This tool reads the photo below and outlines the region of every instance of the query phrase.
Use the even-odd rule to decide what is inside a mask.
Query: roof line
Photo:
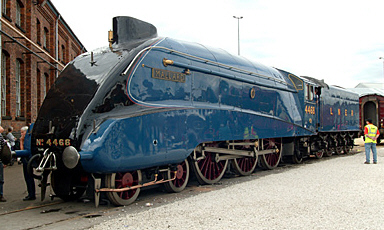
[[[59,17],[60,14],[60,18],[59,19],[66,28],[75,39],[80,45],[81,46],[81,50],[85,50],[83,51],[87,52],[86,48],[84,46],[66,22],[63,18],[59,12],[55,7],[51,1],[52,0],[47,0],[48,5],[55,14],[56,17]]]

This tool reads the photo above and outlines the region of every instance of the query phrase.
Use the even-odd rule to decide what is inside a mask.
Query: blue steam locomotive
[[[239,56],[234,56],[221,49],[208,48],[199,44],[158,37],[156,28],[151,24],[129,17],[115,17],[113,21],[113,31],[109,47],[80,55],[67,65],[47,95],[31,132],[31,158],[28,168],[35,178],[40,179],[44,197],[48,177],[56,197],[68,200],[80,197],[90,184],[94,189],[97,205],[101,192],[105,192],[110,201],[117,205],[128,205],[136,199],[142,187],[163,184],[168,191],[180,192],[186,187],[192,170],[201,184],[211,184],[219,181],[228,169],[242,176],[251,174],[258,164],[267,169],[274,169],[282,160],[300,163],[304,157],[311,155],[319,157],[350,152],[359,131],[359,100],[358,95],[309,77],[300,77],[279,69],[267,67]]]

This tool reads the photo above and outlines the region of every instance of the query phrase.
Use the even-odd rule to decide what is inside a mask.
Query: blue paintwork
[[[323,92],[320,116],[321,114],[321,124],[320,131],[344,131],[353,130],[357,131],[359,128],[359,98],[358,94],[353,93],[349,91],[331,86],[330,85],[329,89],[323,89]]]
[[[199,143],[210,141],[239,140],[244,139],[248,129],[255,131],[245,139],[269,138],[275,137],[299,135],[312,135],[310,132],[298,126],[275,119],[273,117],[235,111],[208,109],[181,109],[148,114],[130,118],[109,120],[103,123],[97,133],[90,135],[80,153],[82,157],[82,166],[88,171],[101,173],[121,171],[128,171],[136,169],[181,162],[188,156]],[[84,159],[83,155],[92,156]]]
[[[159,42],[155,46],[178,50],[184,53],[227,65],[240,68],[253,73],[232,69],[214,64],[209,64],[177,54],[172,54],[167,49],[153,49],[143,54],[133,65],[127,76],[127,90],[129,98],[137,104],[131,105],[126,114],[132,114],[122,118],[113,118],[102,123],[97,131],[93,133],[85,140],[80,152],[82,165],[86,171],[102,173],[133,170],[155,166],[181,162],[189,155],[198,144],[209,141],[218,141],[281,137],[304,136],[314,135],[314,132],[303,127],[303,113],[299,110],[302,106],[295,105],[299,100],[299,95],[285,75],[276,70],[227,53],[221,50],[207,48],[201,45],[176,41],[172,39],[167,38]],[[185,68],[170,65],[166,67],[162,63],[163,57],[190,67],[191,74],[186,76],[185,83],[168,81],[152,78],[152,68],[163,69],[181,73]],[[255,99],[250,97],[250,89],[255,89]],[[244,137],[249,130],[253,130],[250,136]],[[148,109],[140,111],[143,106]]]

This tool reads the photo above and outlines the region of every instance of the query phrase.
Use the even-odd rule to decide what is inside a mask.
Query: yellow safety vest
[[[378,128],[374,125],[373,124],[370,124],[365,126],[368,130],[368,131],[367,135],[371,137],[375,137],[377,133]],[[369,138],[365,137],[365,143],[377,143],[376,140],[373,140]]]

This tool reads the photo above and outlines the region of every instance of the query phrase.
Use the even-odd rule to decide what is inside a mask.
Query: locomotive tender
[[[87,186],[94,186],[96,206],[101,192],[105,192],[110,201],[117,205],[128,205],[136,199],[142,187],[164,183],[166,190],[178,192],[184,189],[188,182],[190,171],[194,172],[199,183],[211,184],[220,180],[228,168],[241,175],[251,175],[258,163],[268,170],[276,167],[283,158],[298,163],[306,156],[313,155],[320,157],[334,153],[349,152],[359,131],[359,95],[308,77],[300,77],[279,69],[267,67],[239,56],[232,55],[221,49],[208,48],[199,44],[158,37],[156,28],[151,24],[129,17],[115,17],[113,21],[113,36],[108,47],[80,55],[68,64],[46,96],[31,133],[31,158],[28,167],[35,178],[40,179],[44,197],[49,173],[54,194],[65,200],[75,199],[83,194]]]

